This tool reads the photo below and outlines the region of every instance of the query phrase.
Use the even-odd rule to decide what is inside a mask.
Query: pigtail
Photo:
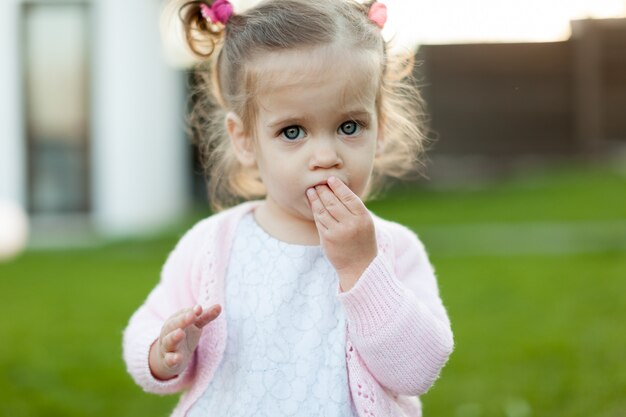
[[[179,17],[183,23],[185,33],[185,37],[189,48],[198,58],[207,59],[216,53],[216,51],[221,45],[225,36],[226,26],[220,22],[214,23],[205,18],[202,13],[202,8],[211,6],[215,1],[191,1],[183,4],[179,10]]]
[[[369,198],[376,198],[384,191],[385,187],[393,184],[386,179],[393,179],[416,180],[425,176],[426,161],[425,152],[432,143],[430,138],[429,117],[419,87],[419,81],[415,75],[416,60],[413,52],[407,52],[388,55],[386,61],[386,67],[383,76],[380,101],[378,105],[385,138],[383,145],[384,151],[375,159],[375,167],[371,180]]]
[[[367,15],[368,15],[369,11],[374,3],[376,3],[376,0],[369,0],[358,4],[364,14]]]

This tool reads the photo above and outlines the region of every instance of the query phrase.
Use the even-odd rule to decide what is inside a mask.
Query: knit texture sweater
[[[384,220],[373,214],[379,253],[352,288],[346,292],[337,287],[337,296],[344,309],[346,318],[346,362],[351,396],[360,417],[421,416],[421,405],[418,397],[432,386],[453,349],[453,338],[448,317],[440,298],[435,275],[422,243],[412,231],[396,223]],[[205,327],[194,355],[186,370],[172,380],[160,381],[151,374],[148,361],[150,347],[158,338],[164,321],[180,309],[199,304],[206,307],[216,304],[224,305],[225,276],[236,229],[241,218],[258,206],[260,202],[248,202],[211,216],[199,222],[183,236],[169,256],[162,270],[160,281],[142,305],[132,316],[123,336],[123,355],[130,375],[145,391],[158,394],[170,394],[185,391],[171,415],[175,417],[183,416],[206,389],[223,357],[227,336],[227,322],[223,313]]]

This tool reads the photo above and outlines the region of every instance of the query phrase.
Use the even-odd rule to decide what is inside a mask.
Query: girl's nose
[[[323,139],[313,140],[310,142],[318,142],[311,145],[313,147],[310,158],[310,169],[318,169],[341,168],[343,162],[336,148],[335,143],[336,139]]]

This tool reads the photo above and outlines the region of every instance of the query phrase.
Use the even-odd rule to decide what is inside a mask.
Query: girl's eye
[[[340,127],[339,129],[340,133],[346,135],[351,136],[356,134],[360,132],[361,126],[360,124],[354,121],[347,121],[349,122],[344,122]]]
[[[299,139],[304,135],[304,133],[303,129],[299,126],[290,126],[282,130],[282,135],[287,139],[291,141]]]

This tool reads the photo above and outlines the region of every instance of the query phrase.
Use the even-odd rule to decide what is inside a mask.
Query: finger
[[[196,305],[183,314],[179,319],[178,324],[179,328],[183,329],[194,323],[196,319],[202,312],[202,306]]]
[[[332,217],[320,199],[319,195],[316,189],[312,188],[306,191],[308,196],[315,222],[320,225],[326,229],[333,225],[337,223],[337,220]]]
[[[166,366],[170,368],[174,368],[178,366],[182,363],[183,359],[183,355],[179,353],[175,353],[169,352],[164,355],[164,362]]]
[[[320,199],[325,207],[333,218],[340,222],[344,221],[348,216],[353,216],[353,215],[344,204],[332,190],[328,186],[325,185],[316,187]]]
[[[367,209],[360,198],[342,181],[335,177],[331,176],[327,181],[329,187],[337,197],[350,212],[356,215],[367,213]]]
[[[165,322],[162,329],[162,335],[166,335],[166,334],[170,333],[178,328],[180,328],[179,324],[182,318],[189,310],[188,307],[177,312],[168,318]]]
[[[177,350],[180,343],[185,337],[186,335],[184,331],[180,329],[176,329],[168,334],[163,338],[162,344],[162,348],[164,352],[174,352]]]
[[[201,306],[197,305],[191,308],[186,308],[181,310],[170,318],[166,324],[164,329],[166,333],[168,333],[176,329],[183,329],[187,327],[194,322],[196,317],[201,314],[202,310]]]
[[[222,310],[220,305],[215,305],[210,308],[206,309],[201,315],[197,317],[195,323],[195,327],[202,328],[209,323],[214,320],[218,317]]]

